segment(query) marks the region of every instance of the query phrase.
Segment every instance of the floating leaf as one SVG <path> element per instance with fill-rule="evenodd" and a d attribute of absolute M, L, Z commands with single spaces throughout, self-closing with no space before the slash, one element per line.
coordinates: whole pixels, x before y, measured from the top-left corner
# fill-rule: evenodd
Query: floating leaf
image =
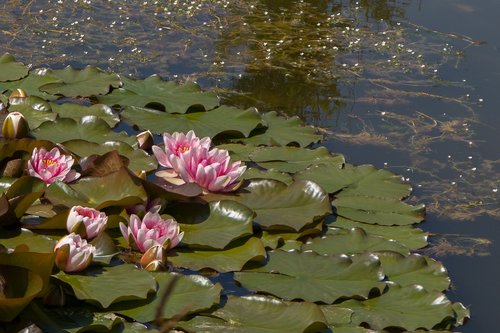
<path fill-rule="evenodd" d="M 303 170 L 312 165 L 324 164 L 341 169 L 345 161 L 343 155 L 331 155 L 327 148 L 323 147 L 320 147 L 316 149 L 307 149 L 295 147 L 260 147 L 253 150 L 250 154 L 251 160 L 260 166 L 267 169 L 275 169 L 279 171 L 293 173 Z"/>
<path fill-rule="evenodd" d="M 57 181 L 50 185 L 46 190 L 45 197 L 54 204 L 59 204 L 68 207 L 79 205 L 100 209 L 111 206 L 129 206 L 143 202 L 147 196 L 139 180 L 132 177 L 125 169 L 122 169 L 102 177 L 88 177 L 80 179 L 77 183 L 70 185 Z M 113 187 L 108 185 L 113 183 Z"/>
<path fill-rule="evenodd" d="M 13 249 L 20 245 L 24 245 L 28 247 L 29 251 L 33 252 L 44 253 L 52 253 L 56 242 L 55 240 L 46 236 L 36 234 L 26 229 L 19 230 L 3 231 L 0 237 L 0 244 L 1 244 L 8 248 Z"/>
<path fill-rule="evenodd" d="M 223 144 L 215 146 L 215 148 L 227 150 L 228 151 L 230 155 L 232 160 L 238 160 L 248 162 L 246 161 L 251 161 L 250 157 L 249 157 L 251 152 L 256 148 L 254 145 L 249 144 L 245 145 L 245 144 L 230 143 L 228 144 Z"/>
<path fill-rule="evenodd" d="M 71 333 L 90 332 L 107 332 L 114 328 L 120 327 L 125 320 L 111 312 L 96 312 L 91 308 L 80 306 L 48 307 L 42 306 L 37 303 L 32 303 L 28 308 L 24 315 L 32 321 L 45 332 L 67 332 Z"/>
<path fill-rule="evenodd" d="M 43 122 L 56 120 L 57 114 L 52 112 L 50 105 L 48 102 L 41 98 L 36 96 L 30 96 L 26 98 L 15 98 L 11 100 L 9 110 L 11 112 L 19 112 L 23 114 L 27 120 L 31 130 L 35 129 L 40 126 Z"/>
<path fill-rule="evenodd" d="M 425 213 L 424 205 L 415 206 L 409 205 L 396 199 L 388 199 L 375 197 L 359 196 L 344 196 L 344 195 L 335 199 L 332 203 L 335 208 L 338 215 L 356 221 L 373 224 L 388 225 L 407 225 L 422 222 Z"/>
<path fill-rule="evenodd" d="M 15 319 L 18 314 L 39 294 L 42 292 L 43 286 L 43 281 L 40 275 L 31 270 L 24 267 L 7 265 L 2 263 L 2 257 L 6 254 L 0 254 L 0 269 L 2 281 L 2 285 L 0 307 L 0 322 L 9 322 Z"/>
<path fill-rule="evenodd" d="M 369 234 L 383 237 L 387 239 L 392 239 L 403 245 L 411 250 L 416 250 L 424 247 L 428 244 L 427 240 L 428 234 L 420 229 L 408 225 L 406 226 L 392 226 L 376 225 L 358 222 L 353 221 L 339 216 L 337 216 L 335 220 L 331 225 L 331 227 L 348 229 L 353 228 L 360 228 L 364 230 Z"/>
<path fill-rule="evenodd" d="M 204 268 L 210 268 L 219 272 L 239 271 L 249 260 L 261 260 L 266 257 L 266 253 L 262 243 L 258 238 L 251 237 L 244 243 L 238 242 L 223 250 L 209 250 L 182 248 L 176 249 L 176 253 L 168 258 L 174 265 L 191 269 L 192 270 L 200 270 Z"/>
<path fill-rule="evenodd" d="M 399 285 L 403 287 L 416 284 L 420 285 L 427 290 L 432 290 L 443 291 L 449 288 L 450 282 L 446 269 L 438 262 L 428 257 L 417 254 L 413 254 L 406 257 L 397 253 L 391 252 L 382 252 L 377 254 L 382 264 L 384 272 L 390 280 L 395 282 Z"/>
<path fill-rule="evenodd" d="M 105 72 L 95 67 L 87 66 L 84 70 L 75 69 L 68 65 L 66 68 L 59 70 L 53 70 L 52 74 L 64 82 L 46 84 L 38 88 L 42 91 L 52 94 L 62 95 L 68 97 L 73 97 L 97 95 L 103 95 L 108 93 L 111 87 L 117 88 L 121 85 L 120 77 L 116 74 L 105 73 Z"/>
<path fill-rule="evenodd" d="M 103 104 L 95 104 L 91 106 L 85 106 L 77 104 L 70 103 L 58 104 L 54 103 L 50 103 L 53 112 L 57 113 L 62 118 L 71 118 L 75 120 L 75 121 L 79 121 L 81 118 L 89 115 L 96 116 L 104 120 L 111 128 L 115 126 L 120 120 L 118 115 L 113 113 L 112 109 L 108 106 Z"/>
<path fill-rule="evenodd" d="M 409 330 L 415 330 L 421 328 L 430 329 L 447 319 L 453 318 L 454 314 L 451 302 L 440 292 L 432 291 L 428 291 L 419 286 L 415 285 L 405 287 L 391 286 L 388 291 L 380 296 L 363 301 L 351 300 L 346 301 L 337 305 L 330 305 L 333 307 L 347 308 L 353 310 L 352 323 L 358 325 L 362 323 L 366 323 L 373 329 L 383 329 L 389 327 L 399 327 Z"/>
<path fill-rule="evenodd" d="M 105 121 L 95 116 L 85 116 L 78 121 L 78 122 L 70 118 L 60 118 L 52 122 L 45 122 L 32 133 L 37 139 L 46 140 L 61 143 L 72 140 L 79 139 L 102 144 L 107 141 L 122 141 L 130 145 L 134 144 L 136 140 L 135 137 L 129 137 L 125 132 L 115 133 Z"/>
<path fill-rule="evenodd" d="M 370 165 L 365 165 L 357 166 L 347 165 L 342 169 L 332 165 L 323 164 L 314 166 L 304 171 L 298 173 L 293 177 L 296 179 L 306 179 L 311 180 L 317 183 L 330 193 L 335 193 L 341 190 L 341 195 L 352 196 L 356 195 L 363 196 L 370 196 L 393 199 L 400 199 L 409 195 L 411 191 L 411 186 L 400 177 L 386 170 L 380 169 L 376 169 Z"/>
<path fill-rule="evenodd" d="M 349 230 L 341 229 L 329 229 L 327 234 L 320 238 L 314 238 L 307 242 L 302 248 L 304 250 L 312 250 L 319 254 L 325 254 L 329 255 L 338 254 L 353 254 L 378 251 L 394 251 L 405 255 L 409 255 L 409 249 L 396 241 L 379 236 L 367 234 L 363 229 L 353 228 Z"/>
<path fill-rule="evenodd" d="M 293 183 L 293 179 L 290 175 L 273 169 L 269 170 L 262 170 L 255 168 L 248 168 L 240 178 L 244 180 L 259 179 L 267 179 L 276 180 L 285 184 L 289 185 Z"/>
<path fill-rule="evenodd" d="M 135 149 L 128 144 L 121 141 L 107 141 L 100 144 L 83 140 L 78 139 L 64 142 L 64 146 L 77 155 L 81 157 L 94 155 L 92 154 L 103 155 L 114 150 L 115 150 L 121 155 L 127 158 L 129 162 L 128 168 L 137 174 L 143 170 L 147 172 L 155 169 L 158 167 L 158 163 L 156 159 L 148 154 L 144 151 L 139 149 Z"/>
<path fill-rule="evenodd" d="M 200 88 L 197 84 L 190 82 L 185 83 L 181 85 L 173 81 L 164 81 L 157 75 L 153 75 L 143 80 L 132 80 L 122 76 L 123 87 L 112 91 L 109 95 L 99 97 L 99 101 L 106 104 L 111 105 L 146 107 L 158 108 L 157 104 L 161 105 L 166 112 L 173 113 L 185 113 L 189 108 L 194 106 L 198 109 L 209 110 L 215 108 L 219 103 L 218 97 L 213 92 L 201 92 Z"/>
<path fill-rule="evenodd" d="M 323 314 L 317 305 L 305 302 L 300 303 L 283 301 L 272 297 L 264 296 L 247 296 L 241 297 L 229 296 L 227 301 L 223 308 L 217 310 L 209 315 L 212 317 L 198 316 L 187 322 L 180 322 L 178 326 L 191 332 L 252 333 L 281 333 L 285 327 L 287 332 L 292 333 L 311 333 L 320 331 L 326 328 L 326 321 Z"/>
<path fill-rule="evenodd" d="M 15 58 L 8 53 L 4 53 L 0 58 L 0 81 L 13 81 L 18 80 L 28 75 L 28 69 L 25 65 L 20 62 L 16 62 Z"/>
<path fill-rule="evenodd" d="M 262 230 L 261 239 L 267 249 L 268 248 L 275 249 L 288 242 L 288 246 L 291 246 L 291 241 L 295 241 L 302 238 L 308 237 L 312 237 L 320 235 L 322 231 L 323 227 L 323 222 L 319 221 L 316 225 L 311 224 L 302 230 L 298 232 L 292 232 L 288 229 L 289 230 L 282 230 L 274 228 L 270 230 Z M 296 243 L 301 245 L 296 248 L 300 249 L 303 243 L 299 241 Z"/>
<path fill-rule="evenodd" d="M 312 127 L 304 125 L 302 121 L 297 117 L 286 118 L 278 116 L 276 112 L 272 111 L 261 115 L 266 124 L 266 129 L 257 129 L 249 138 L 243 139 L 237 139 L 233 140 L 256 145 L 283 146 L 293 144 L 297 144 L 302 147 L 308 146 L 310 144 L 321 140 L 321 135 L 316 134 L 316 130 Z"/>
<path fill-rule="evenodd" d="M 94 304 L 98 304 L 104 308 L 106 308 L 113 303 L 123 301 L 143 299 L 147 298 L 148 293 L 156 291 L 156 281 L 148 271 L 137 269 L 134 265 L 126 264 L 109 267 L 91 267 L 78 274 L 68 274 L 61 272 L 55 275 L 56 278 L 68 284 L 73 290 L 78 299 L 87 301 Z"/>
<path fill-rule="evenodd" d="M 246 206 L 254 210 L 257 214 L 254 220 L 264 227 L 289 227 L 297 232 L 306 225 L 311 223 L 331 212 L 328 194 L 315 183 L 307 181 L 298 181 L 293 183 L 289 186 L 280 182 L 271 180 L 257 180 L 251 182 L 251 184 L 245 188 L 245 193 L 241 193 L 236 196 L 213 195 L 216 198 L 225 198 L 241 202 Z"/>
<path fill-rule="evenodd" d="M 127 107 L 121 115 L 123 120 L 137 125 L 142 129 L 148 129 L 154 133 L 159 134 L 166 132 L 170 133 L 177 132 L 187 132 L 193 129 L 198 137 L 212 137 L 224 132 L 237 133 L 241 133 L 240 135 L 248 136 L 253 129 L 262 121 L 260 115 L 255 109 L 251 108 L 246 110 L 238 109 L 233 107 L 221 106 L 211 111 L 205 112 L 198 112 L 183 114 L 172 114 L 145 108 L 133 107 Z"/>
<path fill-rule="evenodd" d="M 216 249 L 223 249 L 232 241 L 238 238 L 244 237 L 252 234 L 252 221 L 254 216 L 254 212 L 245 206 L 234 201 L 224 201 L 210 202 L 210 215 L 206 220 L 200 223 L 188 224 L 184 223 L 180 225 L 181 229 L 185 233 L 182 242 L 191 246 L 207 246 Z M 183 222 L 182 215 L 177 218 L 178 222 Z M 175 216 L 174 212 L 170 212 Z"/>
<path fill-rule="evenodd" d="M 17 89 L 22 89 L 29 96 L 36 96 L 40 97 L 44 99 L 53 99 L 58 98 L 52 94 L 48 94 L 39 90 L 39 87 L 45 84 L 52 83 L 62 82 L 59 78 L 55 77 L 50 69 L 45 69 L 37 69 L 30 71 L 29 75 L 20 80 L 9 82 L 0 82 L 0 91 L 8 90 L 11 92 Z"/>
<path fill-rule="evenodd" d="M 178 278 L 161 312 L 162 318 L 169 319 L 180 314 L 188 314 L 207 310 L 219 302 L 222 286 L 219 284 L 214 284 L 208 279 L 199 275 L 191 275 L 185 276 L 174 273 L 161 272 L 153 274 L 158 284 L 159 288 L 155 294 L 150 295 L 146 301 L 121 302 L 114 304 L 112 308 L 114 312 L 128 317 L 140 322 L 149 322 L 155 319 L 156 314 L 162 296 L 175 276 L 179 277 Z"/>
<path fill-rule="evenodd" d="M 249 271 L 235 272 L 235 279 L 244 287 L 248 289 L 272 294 L 288 300 L 300 299 L 313 302 L 332 303 L 342 297 L 360 297 L 367 298 L 372 289 L 382 289 L 386 286 L 382 281 L 384 276 L 380 268 L 380 263 L 377 257 L 372 255 L 365 256 L 359 261 L 354 262 L 346 256 L 325 256 L 314 253 L 308 253 L 288 252 L 277 250 L 269 252 L 269 262 L 264 266 Z"/>

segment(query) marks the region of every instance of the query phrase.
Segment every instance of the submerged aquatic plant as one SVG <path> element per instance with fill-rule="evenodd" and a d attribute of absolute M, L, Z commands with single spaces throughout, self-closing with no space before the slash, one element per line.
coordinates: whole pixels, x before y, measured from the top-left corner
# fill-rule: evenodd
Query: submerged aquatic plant
<path fill-rule="evenodd" d="M 32 155 L 28 163 L 28 171 L 30 175 L 42 179 L 46 184 L 50 184 L 57 180 L 65 182 L 70 182 L 79 178 L 80 174 L 73 170 L 71 168 L 74 162 L 74 160 L 72 156 L 61 154 L 58 148 L 54 148 L 48 152 L 45 148 L 34 148 Z"/>

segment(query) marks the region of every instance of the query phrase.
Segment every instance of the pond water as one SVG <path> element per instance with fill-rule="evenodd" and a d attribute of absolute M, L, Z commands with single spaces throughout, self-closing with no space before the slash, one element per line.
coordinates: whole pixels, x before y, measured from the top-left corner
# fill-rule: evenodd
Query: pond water
<path fill-rule="evenodd" d="M 256 106 L 262 111 L 274 110 L 301 117 L 309 123 L 320 127 L 326 138 L 323 143 L 332 151 L 345 154 L 351 164 L 371 164 L 401 174 L 415 186 L 411 202 L 424 202 L 428 208 L 427 220 L 421 227 L 435 235 L 425 252 L 444 262 L 454 284 L 449 296 L 470 307 L 473 319 L 460 328 L 461 332 L 493 332 L 498 327 L 495 316 L 500 310 L 495 298 L 500 292 L 499 248 L 496 240 L 500 240 L 500 207 L 498 199 L 500 156 L 498 147 L 500 122 L 498 85 L 500 81 L 500 37 L 494 23 L 500 10 L 500 2 L 493 0 L 451 0 L 431 1 L 419 0 L 333 1 L 321 0 L 297 1 L 37 1 L 26 2 L 9 0 L 0 4 L 0 53 L 9 52 L 24 63 L 55 68 L 69 64 L 80 67 L 90 64 L 140 78 L 156 73 L 164 77 L 183 81 L 194 80 L 207 89 L 215 89 L 226 103 L 243 107 Z"/>

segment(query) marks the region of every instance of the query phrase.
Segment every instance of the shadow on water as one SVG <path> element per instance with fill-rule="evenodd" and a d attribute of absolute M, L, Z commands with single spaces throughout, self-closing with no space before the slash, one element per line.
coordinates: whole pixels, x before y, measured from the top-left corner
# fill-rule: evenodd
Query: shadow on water
<path fill-rule="evenodd" d="M 431 239 L 432 246 L 424 251 L 445 262 L 454 285 L 449 295 L 471 307 L 473 319 L 459 330 L 465 333 L 494 332 L 497 326 L 495 316 L 500 309 L 488 295 L 499 295 L 498 248 L 495 241 L 500 239 L 500 206 L 498 200 L 500 157 L 498 153 L 500 58 L 500 38 L 494 26 L 500 6 L 497 0 L 427 1 L 411 0 L 206 1 L 151 3 L 141 1 L 116 4 L 108 1 L 70 2 L 55 6 L 37 0 L 28 2 L 10 0 L 0 3 L 0 53 L 11 52 L 21 61 L 39 66 L 61 67 L 69 64 L 81 67 L 89 64 L 111 69 L 125 75 L 143 77 L 156 73 L 166 78 L 197 81 L 206 88 L 216 89 L 226 103 L 243 107 L 256 106 L 262 111 L 275 110 L 302 117 L 309 123 L 320 127 L 327 139 L 324 144 L 332 151 L 346 154 L 349 163 L 360 164 L 370 163 L 402 175 L 414 185 L 413 201 L 426 203 L 428 210 L 427 221 L 421 227 L 440 236 Z"/>

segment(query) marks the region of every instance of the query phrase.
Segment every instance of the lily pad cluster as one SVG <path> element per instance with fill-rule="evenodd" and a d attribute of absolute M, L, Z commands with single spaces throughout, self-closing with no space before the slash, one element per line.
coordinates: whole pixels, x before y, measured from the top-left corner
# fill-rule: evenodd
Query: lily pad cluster
<path fill-rule="evenodd" d="M 164 332 L 172 329 L 187 332 L 412 332 L 445 331 L 462 324 L 469 315 L 463 304 L 451 302 L 444 293 L 451 284 L 446 269 L 432 258 L 414 253 L 427 245 L 427 234 L 414 226 L 425 218 L 425 207 L 410 205 L 402 201 L 411 194 L 411 187 L 398 176 L 368 165 L 354 166 L 347 163 L 342 155 L 332 153 L 323 147 L 310 148 L 322 138 L 312 127 L 306 126 L 297 118 L 285 118 L 274 112 L 263 114 L 252 108 L 246 110 L 220 105 L 216 95 L 203 91 L 194 83 L 180 85 L 154 76 L 141 80 L 129 79 L 91 67 L 83 69 L 29 69 L 8 54 L 0 58 L 0 98 L 7 112 L 20 112 L 27 121 L 30 131 L 24 138 L 2 138 L 0 149 L 0 326 L 12 332 L 35 324 L 45 332 Z M 156 176 L 161 169 L 149 146 L 139 142 L 134 134 L 148 130 L 155 135 L 154 140 L 161 145 L 160 134 L 194 130 L 199 137 L 210 137 L 217 149 L 227 150 L 234 161 L 242 161 L 247 167 L 238 190 L 220 193 L 203 191 L 190 183 L 178 186 Z M 152 209 L 167 219 L 175 219 L 184 234 L 181 243 L 167 252 L 167 267 L 162 271 L 150 272 L 141 268 L 137 252 L 130 248 L 118 226 L 128 224 L 132 214 L 142 216 Z M 56 268 L 54 246 L 67 232 L 68 215 L 74 206 L 88 207 L 107 214 L 107 224 L 104 236 L 92 241 L 97 250 L 90 266 L 79 272 L 67 273 Z M 67 182 L 56 180 L 49 184 L 29 174 L 27 165 L 35 148 L 49 151 L 55 148 L 74 159 L 73 169 L 81 175 Z M 10 95 L 21 88 L 26 96 Z"/>

